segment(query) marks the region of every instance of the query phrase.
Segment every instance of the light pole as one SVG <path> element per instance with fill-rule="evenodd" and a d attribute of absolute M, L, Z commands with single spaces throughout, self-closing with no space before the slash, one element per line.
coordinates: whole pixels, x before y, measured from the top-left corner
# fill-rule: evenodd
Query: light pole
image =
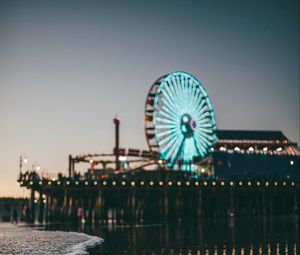
<path fill-rule="evenodd" d="M 19 160 L 20 174 L 22 172 L 22 168 L 24 162 L 25 164 L 29 162 L 28 161 L 27 157 L 24 153 L 19 156 Z"/>

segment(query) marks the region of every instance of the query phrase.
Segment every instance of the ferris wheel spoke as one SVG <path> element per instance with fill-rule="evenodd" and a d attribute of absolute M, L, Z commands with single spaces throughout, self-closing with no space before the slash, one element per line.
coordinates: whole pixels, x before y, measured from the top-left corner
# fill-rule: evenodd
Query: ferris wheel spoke
<path fill-rule="evenodd" d="M 175 125 L 171 124 L 163 125 L 159 124 L 161 125 L 156 125 L 155 128 L 158 129 L 171 129 L 179 127 L 178 126 L 174 124 Z"/>
<path fill-rule="evenodd" d="M 205 153 L 205 152 L 210 145 L 209 141 L 208 141 L 203 137 L 200 135 L 196 135 L 197 145 L 198 143 L 201 148 L 202 148 L 202 152 Z"/>
<path fill-rule="evenodd" d="M 169 105 L 169 103 L 164 99 L 161 101 L 165 104 L 161 107 L 161 110 L 166 110 L 163 108 L 167 108 L 170 113 L 171 111 L 173 116 L 174 114 L 174 116 L 177 121 L 178 117 L 178 112 L 171 106 L 173 105 Z"/>
<path fill-rule="evenodd" d="M 171 146 L 177 141 L 175 140 L 177 139 L 173 138 L 170 140 L 169 141 L 162 149 L 161 152 L 164 153 L 165 153 L 170 150 Z"/>
<path fill-rule="evenodd" d="M 168 95 L 173 104 L 175 104 L 176 100 L 175 101 L 174 95 L 171 90 L 170 87 L 169 83 L 166 81 L 165 83 L 164 90 Z"/>
<path fill-rule="evenodd" d="M 177 131 L 173 129 L 170 129 L 168 130 L 157 133 L 157 138 L 160 138 L 166 135 L 169 135 Z"/>
<path fill-rule="evenodd" d="M 200 142 L 201 143 L 202 143 L 204 147 L 211 146 L 212 142 L 211 144 L 210 138 L 206 137 L 203 133 L 199 133 L 195 135 L 197 136 L 197 137 Z"/>
<path fill-rule="evenodd" d="M 202 143 L 197 141 L 195 137 L 194 139 L 196 147 L 198 150 L 201 156 L 203 156 L 206 150 L 203 146 L 203 144 Z"/>
<path fill-rule="evenodd" d="M 177 107 L 176 102 L 175 102 L 171 99 L 166 91 L 166 90 L 163 89 L 162 92 L 164 95 L 169 104 L 170 108 L 171 109 L 175 108 L 176 110 Z"/>
<path fill-rule="evenodd" d="M 170 120 L 174 122 L 177 122 L 175 121 L 179 118 L 176 116 L 174 116 L 168 113 L 162 109 L 159 111 L 159 114 L 163 116 L 168 118 Z"/>
<path fill-rule="evenodd" d="M 209 129 L 207 129 L 199 127 L 199 131 L 200 129 L 203 133 L 204 132 L 208 134 L 212 134 L 213 132 L 213 130 Z"/>
<path fill-rule="evenodd" d="M 200 121 L 210 116 L 210 113 L 207 111 L 203 113 L 200 113 L 200 115 L 197 115 L 195 119 L 198 121 Z"/>
<path fill-rule="evenodd" d="M 172 135 L 167 136 L 161 140 L 158 141 L 159 145 L 162 146 L 167 142 L 168 142 L 173 139 L 177 137 L 178 136 L 178 132 L 175 132 L 171 134 Z"/>
<path fill-rule="evenodd" d="M 171 76 L 169 81 L 170 87 L 170 88 L 172 91 L 174 95 L 176 102 L 180 103 L 178 102 L 180 99 L 180 95 L 178 94 L 177 85 L 175 78 L 172 76 Z"/>
<path fill-rule="evenodd" d="M 195 137 L 193 137 L 194 147 L 195 145 L 196 150 L 198 153 L 197 152 L 198 155 L 197 156 L 201 155 L 199 156 L 204 157 L 204 152 L 203 154 L 202 150 L 199 149 L 198 146 L 197 142 Z"/>
<path fill-rule="evenodd" d="M 176 150 L 178 146 L 177 143 L 178 145 L 178 139 L 174 142 L 176 143 L 173 143 L 171 147 L 167 153 L 166 156 L 169 160 L 173 154 L 174 156 L 174 153 Z"/>
<path fill-rule="evenodd" d="M 175 120 L 179 120 L 178 119 L 179 116 L 177 112 L 172 111 L 167 107 L 164 105 L 162 106 L 162 110 L 166 112 L 171 115 L 171 116 L 175 118 Z"/>
<path fill-rule="evenodd" d="M 156 121 L 159 122 L 167 124 L 174 124 L 174 121 L 167 119 L 159 117 L 156 117 Z"/>
<path fill-rule="evenodd" d="M 171 160 L 173 161 L 178 159 L 178 152 L 180 152 L 184 139 L 185 138 L 181 135 L 179 139 L 178 139 L 176 143 L 176 147 L 172 156 Z"/>

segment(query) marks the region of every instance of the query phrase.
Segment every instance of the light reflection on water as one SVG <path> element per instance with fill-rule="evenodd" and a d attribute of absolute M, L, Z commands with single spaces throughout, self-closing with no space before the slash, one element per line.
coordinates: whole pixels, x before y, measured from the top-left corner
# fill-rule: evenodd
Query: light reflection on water
<path fill-rule="evenodd" d="M 280 217 L 268 219 L 238 219 L 208 220 L 174 223 L 150 224 L 139 225 L 135 224 L 131 225 L 117 225 L 111 224 L 94 227 L 85 227 L 85 232 L 104 238 L 104 243 L 91 252 L 91 254 L 131 254 L 144 255 L 153 254 L 212 255 L 254 255 L 258 254 L 279 255 L 295 255 L 300 254 L 299 245 L 299 217 Z"/>

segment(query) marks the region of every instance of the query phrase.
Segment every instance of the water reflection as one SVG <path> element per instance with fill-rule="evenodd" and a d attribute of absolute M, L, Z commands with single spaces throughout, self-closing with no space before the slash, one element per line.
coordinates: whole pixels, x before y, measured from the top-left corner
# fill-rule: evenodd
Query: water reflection
<path fill-rule="evenodd" d="M 220 255 L 251 255 L 260 254 L 293 255 L 300 254 L 299 247 L 299 217 L 292 217 L 282 218 L 260 219 L 251 219 L 209 220 L 175 223 L 167 223 L 143 225 L 117 225 L 111 224 L 94 227 L 85 227 L 85 231 L 91 234 L 104 238 L 105 242 L 90 254 L 135 254 L 139 255 L 158 254 L 174 254 Z"/>

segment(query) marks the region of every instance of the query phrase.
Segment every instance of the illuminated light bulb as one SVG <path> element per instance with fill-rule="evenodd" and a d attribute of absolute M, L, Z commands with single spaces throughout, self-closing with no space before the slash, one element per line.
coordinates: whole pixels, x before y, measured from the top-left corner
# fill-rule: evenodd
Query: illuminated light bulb
<path fill-rule="evenodd" d="M 57 182 L 58 187 L 61 183 L 60 181 L 57 181 Z"/>
<path fill-rule="evenodd" d="M 28 163 L 28 159 L 26 158 L 24 158 L 23 161 L 23 163 Z"/>
<path fill-rule="evenodd" d="M 135 182 L 133 180 L 131 183 L 131 186 L 135 186 Z"/>
<path fill-rule="evenodd" d="M 142 187 L 144 185 L 144 181 L 141 181 L 140 184 Z"/>
<path fill-rule="evenodd" d="M 284 180 L 283 185 L 284 186 L 286 186 L 286 182 Z"/>
<path fill-rule="evenodd" d="M 125 180 L 124 182 L 123 180 L 121 184 L 123 185 L 121 186 L 123 186 L 127 185 L 126 184 Z"/>
<path fill-rule="evenodd" d="M 221 186 L 224 186 L 225 184 L 223 180 L 221 183 Z"/>
<path fill-rule="evenodd" d="M 87 186 L 89 184 L 88 181 L 85 181 L 84 185 L 85 184 Z"/>
<path fill-rule="evenodd" d="M 68 181 L 67 180 L 66 185 L 70 185 L 70 181 Z"/>
<path fill-rule="evenodd" d="M 172 186 L 173 183 L 170 181 L 168 183 L 169 186 Z"/>
<path fill-rule="evenodd" d="M 293 182 L 290 184 L 293 186 L 296 184 Z"/>
<path fill-rule="evenodd" d="M 239 147 L 235 147 L 234 150 L 234 151 L 239 152 L 240 150 L 240 148 Z"/>
<path fill-rule="evenodd" d="M 181 186 L 181 182 L 179 180 L 177 183 L 178 186 Z"/>
<path fill-rule="evenodd" d="M 267 182 L 266 181 L 265 186 L 269 186 L 269 182 Z"/>
<path fill-rule="evenodd" d="M 107 184 L 107 182 L 105 181 L 103 181 L 103 186 L 106 186 Z"/>
<path fill-rule="evenodd" d="M 32 185 L 33 185 L 33 182 L 31 180 L 29 184 Z"/>
<path fill-rule="evenodd" d="M 48 185 L 51 185 L 51 181 L 48 181 Z"/>
<path fill-rule="evenodd" d="M 120 156 L 119 159 L 121 161 L 126 161 L 127 159 L 127 157 L 125 156 Z"/>
<path fill-rule="evenodd" d="M 278 184 L 276 180 L 274 183 L 274 186 L 277 186 Z"/>
<path fill-rule="evenodd" d="M 263 149 L 264 152 L 267 152 L 268 150 L 267 146 L 266 148 L 265 146 Z"/>
<path fill-rule="evenodd" d="M 204 185 L 205 186 L 207 186 L 207 182 L 205 180 Z"/>
<path fill-rule="evenodd" d="M 150 186 L 153 186 L 155 184 L 153 183 L 155 182 L 151 181 L 149 182 Z"/>
<path fill-rule="evenodd" d="M 249 186 L 253 185 L 252 184 L 249 180 L 248 185 Z"/>
<path fill-rule="evenodd" d="M 25 183 L 22 181 L 19 183 L 22 185 Z"/>
<path fill-rule="evenodd" d="M 280 148 L 279 146 L 276 150 L 279 152 L 283 151 L 282 150 L 281 146 Z"/>
<path fill-rule="evenodd" d="M 249 147 L 248 150 L 248 151 L 253 152 L 254 150 L 254 148 L 253 147 Z"/>
<path fill-rule="evenodd" d="M 94 181 L 94 182 L 95 187 L 98 183 L 97 181 Z"/>
<path fill-rule="evenodd" d="M 112 184 L 114 187 L 116 185 L 116 181 L 113 181 Z"/>
<path fill-rule="evenodd" d="M 188 180 L 186 183 L 186 186 L 190 186 L 190 182 Z"/>
<path fill-rule="evenodd" d="M 229 186 L 233 186 L 233 182 L 228 183 L 231 185 Z"/>
<path fill-rule="evenodd" d="M 159 183 L 160 186 L 163 186 L 163 182 L 161 180 Z"/>
<path fill-rule="evenodd" d="M 240 180 L 239 185 L 240 186 L 244 185 L 243 184 Z"/>
<path fill-rule="evenodd" d="M 77 181 L 75 181 L 75 185 L 79 185 L 79 182 Z"/>
<path fill-rule="evenodd" d="M 215 186 L 216 184 L 215 180 L 214 182 L 213 180 L 212 185 Z"/>
<path fill-rule="evenodd" d="M 292 159 L 290 162 L 290 165 L 294 165 L 294 161 Z"/>
<path fill-rule="evenodd" d="M 94 160 L 90 159 L 89 162 L 91 164 L 95 163 L 94 162 Z"/>
<path fill-rule="evenodd" d="M 226 148 L 224 147 L 220 147 L 220 151 L 226 151 Z"/>
<path fill-rule="evenodd" d="M 44 198 L 43 203 L 46 203 L 46 200 Z"/>
<path fill-rule="evenodd" d="M 56 179 L 54 178 L 52 178 L 53 183 Z"/>
<path fill-rule="evenodd" d="M 38 171 L 40 171 L 41 167 L 40 169 L 40 166 L 37 166 L 36 169 Z"/>
<path fill-rule="evenodd" d="M 161 164 L 163 163 L 163 160 L 159 160 L 158 163 Z"/>
<path fill-rule="evenodd" d="M 39 185 L 42 185 L 43 182 L 41 181 L 39 181 Z"/>
<path fill-rule="evenodd" d="M 201 168 L 200 172 L 201 170 L 201 173 L 205 173 L 206 169 L 205 171 L 205 168 Z"/>
<path fill-rule="evenodd" d="M 210 151 L 213 152 L 214 152 L 214 148 L 211 148 Z"/>
<path fill-rule="evenodd" d="M 256 183 L 258 187 L 259 185 L 260 187 L 260 182 L 259 181 Z"/>

